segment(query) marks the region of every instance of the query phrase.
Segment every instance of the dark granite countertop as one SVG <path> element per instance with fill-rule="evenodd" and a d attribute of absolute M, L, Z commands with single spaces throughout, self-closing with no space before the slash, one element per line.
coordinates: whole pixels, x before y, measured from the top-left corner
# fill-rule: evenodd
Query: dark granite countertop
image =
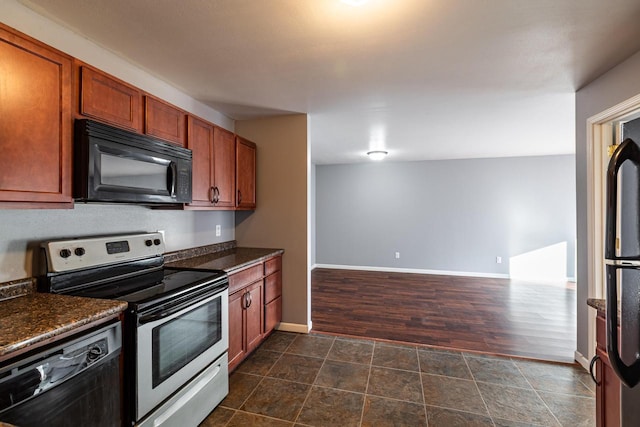
<path fill-rule="evenodd" d="M 168 267 L 209 269 L 222 270 L 231 273 L 242 268 L 254 263 L 263 261 L 267 259 L 284 253 L 283 249 L 259 248 L 250 248 L 236 247 L 227 250 L 196 256 L 167 263 Z"/>
<path fill-rule="evenodd" d="M 596 309 L 599 313 L 606 314 L 606 301 L 605 299 L 601 299 L 589 298 L 587 301 L 587 305 L 591 307 Z"/>
<path fill-rule="evenodd" d="M 118 314 L 127 308 L 127 303 L 120 301 L 94 299 L 62 295 L 32 292 L 22 296 L 0 301 L 0 358 L 5 359 L 13 353 L 63 334 L 71 332 L 75 329 Z"/>

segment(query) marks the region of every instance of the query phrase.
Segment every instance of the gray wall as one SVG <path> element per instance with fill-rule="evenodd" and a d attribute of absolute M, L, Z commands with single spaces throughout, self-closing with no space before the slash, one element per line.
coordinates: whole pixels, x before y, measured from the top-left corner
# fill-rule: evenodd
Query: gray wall
<path fill-rule="evenodd" d="M 587 198 L 587 171 L 586 122 L 588 118 L 604 111 L 640 93 L 640 51 L 593 82 L 582 88 L 576 94 L 576 195 L 577 217 L 577 235 L 578 239 L 577 256 L 577 350 L 584 356 L 588 355 L 588 309 L 586 303 L 588 296 L 588 255 L 587 236 L 588 232 L 587 213 L 588 209 Z"/>
<path fill-rule="evenodd" d="M 127 233 L 132 232 L 165 230 L 166 251 L 171 251 L 225 241 L 234 240 L 234 213 L 222 211 L 191 211 L 157 210 L 139 206 L 119 205 L 89 205 L 79 204 L 72 210 L 0 210 L 0 282 L 34 276 L 36 267 L 33 263 L 35 250 L 41 241 L 54 239 L 93 235 Z M 221 224 L 222 234 L 219 238 L 215 236 L 215 227 Z"/>
<path fill-rule="evenodd" d="M 575 231 L 574 155 L 556 156 L 408 162 L 400 163 L 387 162 L 344 165 L 316 165 L 316 247 L 318 264 L 330 264 L 453 271 L 464 273 L 509 274 L 509 257 L 567 241 L 567 272 L 570 277 L 574 275 Z M 503 264 L 496 264 L 496 255 L 503 258 Z M 400 259 L 393 258 L 396 251 L 400 252 Z"/>
<path fill-rule="evenodd" d="M 313 266 L 316 262 L 316 165 L 311 163 L 309 177 L 310 181 L 309 208 L 310 209 L 309 216 L 310 238 L 310 265 Z"/>

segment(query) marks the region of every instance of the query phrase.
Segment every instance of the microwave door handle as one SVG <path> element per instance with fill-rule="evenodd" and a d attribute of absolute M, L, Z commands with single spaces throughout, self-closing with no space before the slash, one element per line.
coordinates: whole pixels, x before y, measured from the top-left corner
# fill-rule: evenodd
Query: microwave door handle
<path fill-rule="evenodd" d="M 640 151 L 635 143 L 631 138 L 626 138 L 620 145 L 613 154 L 610 160 L 607 171 L 607 194 L 606 217 L 605 256 L 606 259 L 612 260 L 617 259 L 615 251 L 616 247 L 616 225 L 618 198 L 618 179 L 619 169 L 625 161 L 629 160 L 635 164 L 640 166 Z"/>
<path fill-rule="evenodd" d="M 167 186 L 171 197 L 175 197 L 176 184 L 177 176 L 177 167 L 176 162 L 172 161 L 171 161 L 168 168 L 167 181 Z"/>

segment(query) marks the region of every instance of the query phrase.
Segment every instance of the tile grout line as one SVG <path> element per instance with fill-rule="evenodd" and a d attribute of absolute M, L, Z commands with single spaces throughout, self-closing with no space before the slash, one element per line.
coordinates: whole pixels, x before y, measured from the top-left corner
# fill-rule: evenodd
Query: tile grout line
<path fill-rule="evenodd" d="M 320 368 L 316 374 L 313 381 L 309 386 L 309 390 L 306 395 L 300 408 L 293 421 L 294 426 L 298 421 L 298 419 L 308 400 L 310 396 L 313 389 L 315 383 L 321 371 L 325 364 L 328 355 L 333 347 L 335 343 L 336 338 L 333 336 L 331 345 L 328 350 L 324 357 Z"/>
<path fill-rule="evenodd" d="M 416 353 L 418 364 L 418 371 L 419 379 L 421 387 L 421 392 L 423 405 L 423 409 L 425 417 L 426 426 L 428 427 L 429 424 L 428 413 L 426 406 L 428 406 L 426 404 L 423 380 L 422 373 L 422 368 L 420 358 L 420 353 L 418 348 L 416 346 Z"/>
<path fill-rule="evenodd" d="M 494 426 L 496 426 L 496 424 L 494 418 L 491 413 L 489 409 L 485 399 L 480 390 L 478 384 L 478 382 L 474 374 L 472 369 L 470 367 L 467 358 L 464 353 L 461 352 L 461 355 L 465 364 L 470 374 L 477 391 L 484 405 L 489 418 Z"/>
<path fill-rule="evenodd" d="M 513 362 L 516 367 L 520 373 L 531 387 L 535 394 L 538 398 L 542 402 L 549 412 L 557 422 L 559 426 L 562 426 L 562 424 L 559 420 L 556 415 L 551 409 L 543 398 L 539 395 L 538 390 L 535 389 L 518 364 L 514 362 Z"/>
<path fill-rule="evenodd" d="M 375 349 L 377 345 L 376 341 L 373 341 L 373 344 L 370 358 L 368 368 L 367 383 L 365 387 L 362 410 L 361 411 L 361 415 L 360 420 L 358 425 L 362 427 L 366 405 L 367 403 L 368 389 L 370 381 L 372 365 L 375 352 Z"/>
<path fill-rule="evenodd" d="M 237 409 L 226 407 L 229 409 L 233 409 L 235 412 L 240 411 L 247 413 L 252 414 L 251 412 L 245 411 L 241 409 L 248 400 L 254 395 L 256 391 L 262 383 L 267 377 L 268 373 L 272 370 L 275 365 L 282 357 L 295 339 L 295 337 L 280 354 L 280 355 L 274 362 L 267 372 L 263 375 L 249 373 L 245 373 L 235 370 L 234 373 L 238 373 L 246 375 L 252 375 L 261 377 L 260 381 L 256 385 L 252 391 L 242 402 Z M 226 427 L 231 421 L 235 414 L 225 423 Z M 279 353 L 274 351 L 265 349 L 265 351 L 270 351 L 274 353 Z"/>

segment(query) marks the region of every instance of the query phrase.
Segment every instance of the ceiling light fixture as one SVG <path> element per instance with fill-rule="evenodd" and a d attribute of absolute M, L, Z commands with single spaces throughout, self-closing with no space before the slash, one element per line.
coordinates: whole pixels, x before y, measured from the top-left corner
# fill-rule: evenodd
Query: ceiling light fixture
<path fill-rule="evenodd" d="M 381 160 L 385 158 L 388 153 L 387 151 L 380 150 L 376 150 L 374 151 L 370 151 L 366 153 L 369 157 L 370 159 L 375 160 Z"/>
<path fill-rule="evenodd" d="M 365 4 L 368 0 L 341 0 L 342 2 L 351 6 L 361 6 Z"/>

